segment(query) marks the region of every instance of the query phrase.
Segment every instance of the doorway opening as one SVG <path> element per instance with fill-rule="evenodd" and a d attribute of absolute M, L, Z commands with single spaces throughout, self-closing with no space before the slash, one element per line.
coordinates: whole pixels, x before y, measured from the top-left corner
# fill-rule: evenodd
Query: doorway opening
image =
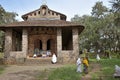
<path fill-rule="evenodd" d="M 51 41 L 50 38 L 47 42 L 47 50 L 51 50 Z"/>

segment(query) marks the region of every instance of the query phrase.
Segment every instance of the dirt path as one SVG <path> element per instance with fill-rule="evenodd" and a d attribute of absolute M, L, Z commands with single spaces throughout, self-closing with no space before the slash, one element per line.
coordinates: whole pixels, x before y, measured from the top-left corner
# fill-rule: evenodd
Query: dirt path
<path fill-rule="evenodd" d="M 83 76 L 81 80 L 92 80 L 92 78 L 91 74 L 95 73 L 94 74 L 97 72 L 99 72 L 101 68 L 100 69 L 100 64 L 96 63 L 92 63 L 92 64 L 89 65 L 93 68 L 89 71 L 89 73 L 84 76 Z"/>
<path fill-rule="evenodd" d="M 51 69 L 52 69 L 60 67 L 64 66 L 63 65 L 57 64 L 50 64 L 48 65 L 44 65 L 36 66 L 38 65 L 32 66 L 23 66 L 11 65 L 7 67 L 6 68 L 4 72 L 2 72 L 4 73 L 0 75 L 0 80 L 37 80 L 36 77 L 38 74 L 43 74 L 41 73 L 42 71 L 48 69 L 46 70 Z"/>

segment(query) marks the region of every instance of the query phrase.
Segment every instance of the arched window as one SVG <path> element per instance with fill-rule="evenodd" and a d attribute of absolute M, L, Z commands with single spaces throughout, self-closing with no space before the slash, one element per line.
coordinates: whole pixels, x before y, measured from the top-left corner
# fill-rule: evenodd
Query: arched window
<path fill-rule="evenodd" d="M 43 7 L 42 10 L 42 14 L 45 15 L 46 15 L 46 7 Z"/>

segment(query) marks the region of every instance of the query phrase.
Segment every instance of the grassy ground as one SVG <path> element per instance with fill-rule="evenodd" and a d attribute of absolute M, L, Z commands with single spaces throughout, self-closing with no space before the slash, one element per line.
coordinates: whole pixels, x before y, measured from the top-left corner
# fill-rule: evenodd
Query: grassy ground
<path fill-rule="evenodd" d="M 0 65 L 0 73 L 1 75 L 4 70 L 5 66 L 4 65 Z"/>
<path fill-rule="evenodd" d="M 45 70 L 39 77 L 39 80 L 44 80 L 42 79 L 47 78 L 47 80 L 80 80 L 82 76 L 84 76 L 86 75 L 82 73 L 82 74 L 76 72 L 76 65 L 66 65 L 65 67 L 59 68 L 49 71 Z M 102 59 L 99 61 L 94 60 L 96 59 L 90 59 L 90 63 L 92 64 L 92 63 L 96 64 L 100 64 L 100 71 L 92 72 L 94 73 L 89 73 L 88 75 L 92 76 L 92 79 L 89 80 L 99 80 L 101 77 L 101 80 L 118 80 L 114 78 L 113 75 L 115 71 L 115 66 L 116 64 L 120 66 L 120 59 Z M 93 66 L 90 66 L 89 68 L 91 72 L 93 70 L 91 70 Z"/>
<path fill-rule="evenodd" d="M 102 68 L 101 67 L 101 71 L 102 75 L 100 76 L 104 76 L 103 79 L 104 80 L 116 80 L 113 76 L 113 75 L 115 71 L 115 65 L 119 65 L 120 67 L 120 59 L 103 59 L 98 63 L 100 63 Z"/>
<path fill-rule="evenodd" d="M 90 80 L 96 80 L 101 78 L 101 80 L 116 80 L 113 76 L 113 75 L 115 72 L 115 65 L 119 65 L 120 67 L 120 59 L 115 58 L 111 59 L 102 59 L 99 61 L 97 61 L 94 59 L 89 60 L 93 63 L 100 64 L 100 71 L 97 72 L 89 75 L 93 76 L 92 77 L 92 79 Z"/>
<path fill-rule="evenodd" d="M 44 74 L 40 74 L 38 77 L 38 80 L 80 80 L 80 77 L 84 74 L 77 73 L 76 70 L 76 65 L 65 65 L 65 66 L 60 68 L 48 70 L 44 70 L 43 73 Z"/>
<path fill-rule="evenodd" d="M 3 53 L 0 52 L 0 58 L 3 58 Z"/>
<path fill-rule="evenodd" d="M 65 66 L 66 67 L 56 69 L 52 72 L 51 73 L 48 78 L 48 80 L 80 80 L 80 76 L 81 78 L 82 74 L 76 72 L 76 65 L 69 65 Z"/>
<path fill-rule="evenodd" d="M 0 65 L 0 75 L 4 70 L 4 65 Z M 0 52 L 0 61 L 1 59 L 2 57 L 3 59 L 3 53 Z"/>

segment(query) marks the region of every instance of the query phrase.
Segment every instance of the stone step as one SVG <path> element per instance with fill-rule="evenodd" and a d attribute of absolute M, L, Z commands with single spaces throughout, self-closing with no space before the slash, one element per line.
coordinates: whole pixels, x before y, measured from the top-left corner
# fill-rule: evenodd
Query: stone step
<path fill-rule="evenodd" d="M 26 59 L 26 60 L 24 64 L 25 65 L 36 65 L 47 64 L 51 64 L 51 57 L 48 57 L 44 58 L 40 57 L 41 58 L 32 58 Z"/>

